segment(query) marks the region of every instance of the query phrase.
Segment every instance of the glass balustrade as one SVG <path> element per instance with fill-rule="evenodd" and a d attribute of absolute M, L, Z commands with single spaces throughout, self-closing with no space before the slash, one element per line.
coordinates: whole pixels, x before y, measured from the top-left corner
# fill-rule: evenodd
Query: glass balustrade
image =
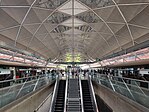
<path fill-rule="evenodd" d="M 19 98 L 20 98 L 25 95 L 27 95 L 27 94 L 37 90 L 38 89 L 47 84 L 49 84 L 53 82 L 56 78 L 56 73 L 55 75 L 47 74 L 45 75 L 37 76 L 33 76 L 29 77 L 21 78 L 15 80 L 11 79 L 13 80 L 8 80 L 0 81 L 0 108 L 18 99 Z"/>
<path fill-rule="evenodd" d="M 149 108 L 149 81 L 146 81 L 134 79 L 121 77 L 105 75 L 103 74 L 99 74 L 95 73 L 97 74 L 91 75 L 92 80 L 93 80 L 99 84 L 103 85 L 122 95 L 127 97 L 131 99 L 148 108 Z"/>

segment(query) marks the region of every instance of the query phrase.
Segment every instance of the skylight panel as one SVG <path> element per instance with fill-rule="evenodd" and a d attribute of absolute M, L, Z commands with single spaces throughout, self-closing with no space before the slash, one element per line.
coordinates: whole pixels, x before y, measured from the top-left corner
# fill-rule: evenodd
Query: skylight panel
<path fill-rule="evenodd" d="M 78 26 L 81 26 L 85 24 L 86 23 L 76 18 L 74 18 L 75 19 L 71 18 L 63 22 L 62 25 L 64 25 L 64 26 L 69 26 L 69 27 L 72 27 L 73 26 L 73 23 L 74 23 L 74 27 L 78 27 Z M 74 22 L 73 22 L 74 21 Z"/>
<path fill-rule="evenodd" d="M 86 7 L 75 0 L 74 1 L 74 7 L 73 4 L 72 0 L 71 1 L 62 6 L 59 10 L 58 8 L 59 11 L 70 15 L 73 15 L 73 7 L 74 9 L 74 15 L 76 15 L 80 13 L 84 12 L 88 10 L 88 8 L 86 8 Z"/>

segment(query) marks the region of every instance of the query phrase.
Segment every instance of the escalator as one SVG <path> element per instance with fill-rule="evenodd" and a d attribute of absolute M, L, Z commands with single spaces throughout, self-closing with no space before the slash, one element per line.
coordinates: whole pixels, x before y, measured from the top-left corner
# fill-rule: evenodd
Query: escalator
<path fill-rule="evenodd" d="M 81 103 L 80 92 L 79 83 L 78 79 L 69 79 L 68 84 L 68 90 L 67 103 L 67 107 L 66 111 L 69 112 L 81 112 L 82 108 L 81 107 Z"/>
<path fill-rule="evenodd" d="M 57 95 L 54 107 L 54 112 L 63 112 L 64 110 L 65 94 L 65 92 L 66 80 L 60 80 L 59 83 L 57 94 Z"/>
<path fill-rule="evenodd" d="M 66 78 L 66 80 L 61 80 L 57 79 L 54 90 L 53 95 L 52 101 L 51 104 L 51 108 L 49 112 L 98 112 L 96 101 L 92 85 L 91 80 L 82 80 L 79 78 Z"/>
<path fill-rule="evenodd" d="M 91 93 L 89 85 L 88 80 L 81 80 L 82 89 L 83 99 L 84 112 L 96 112 L 94 106 L 93 102 L 93 98 L 91 97 Z"/>

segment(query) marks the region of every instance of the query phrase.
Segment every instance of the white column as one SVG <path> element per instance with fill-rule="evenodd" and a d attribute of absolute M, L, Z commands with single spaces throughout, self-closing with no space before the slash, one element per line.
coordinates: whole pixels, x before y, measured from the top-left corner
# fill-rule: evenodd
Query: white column
<path fill-rule="evenodd" d="M 16 80 L 16 69 L 17 68 L 13 67 L 8 68 L 11 70 L 9 71 L 13 71 L 13 79 Z"/>

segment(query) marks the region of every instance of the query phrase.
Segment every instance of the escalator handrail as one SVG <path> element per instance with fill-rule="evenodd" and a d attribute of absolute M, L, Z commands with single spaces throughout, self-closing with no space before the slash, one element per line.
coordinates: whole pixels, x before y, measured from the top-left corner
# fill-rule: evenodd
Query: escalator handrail
<path fill-rule="evenodd" d="M 66 82 L 65 93 L 65 97 L 64 108 L 64 112 L 68 111 L 66 110 L 67 106 L 67 96 L 68 92 L 67 94 L 68 90 L 68 75 L 66 73 Z"/>
<path fill-rule="evenodd" d="M 91 76 L 89 76 L 89 82 L 91 89 L 91 93 L 93 97 L 93 101 L 95 102 L 93 102 L 96 110 L 95 111 L 95 112 L 99 112 L 96 100 L 95 94 L 92 83 L 91 78 Z"/>
<path fill-rule="evenodd" d="M 58 82 L 59 79 L 57 74 L 56 79 L 56 80 L 53 93 L 51 104 L 49 112 L 53 112 L 55 101 L 55 99 L 57 95 L 58 90 L 58 86 L 59 80 Z"/>
<path fill-rule="evenodd" d="M 82 89 L 81 80 L 79 76 L 79 81 L 80 91 L 81 103 L 82 112 L 84 112 L 84 107 L 83 100 L 83 96 Z"/>

